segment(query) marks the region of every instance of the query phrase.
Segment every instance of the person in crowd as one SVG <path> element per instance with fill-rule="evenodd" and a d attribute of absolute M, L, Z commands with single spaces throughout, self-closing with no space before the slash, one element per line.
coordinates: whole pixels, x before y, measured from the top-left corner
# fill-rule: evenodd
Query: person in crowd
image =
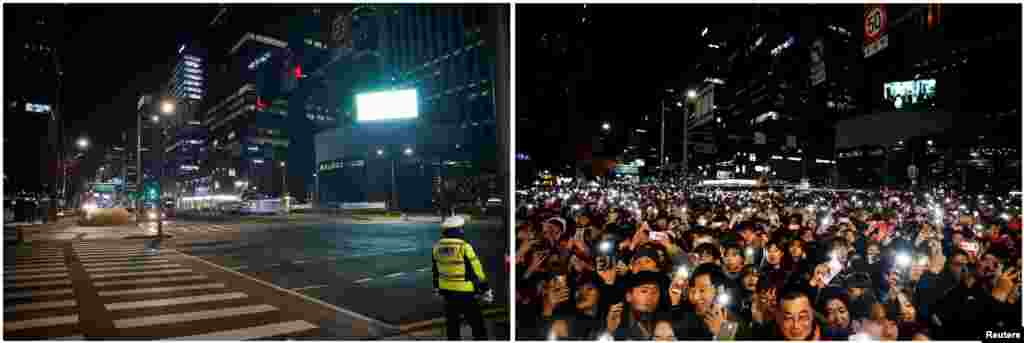
<path fill-rule="evenodd" d="M 818 312 L 824 315 L 826 322 L 825 331 L 822 335 L 830 340 L 847 340 L 849 336 L 856 333 L 856 320 L 852 318 L 849 306 L 850 302 L 848 294 L 842 289 L 832 288 L 822 296 L 818 306 Z"/>
<path fill-rule="evenodd" d="M 701 264 L 694 272 L 690 280 L 688 299 L 693 308 L 693 312 L 685 313 L 682 318 L 676 318 L 682 331 L 682 337 L 689 339 L 708 340 L 714 338 L 724 339 L 745 338 L 752 337 L 750 325 L 728 310 L 735 297 L 735 291 L 728 288 L 728 281 L 720 266 L 709 263 Z"/>
<path fill-rule="evenodd" d="M 740 280 L 743 275 L 743 269 L 746 265 L 746 260 L 744 250 L 741 246 L 734 241 L 727 241 L 722 246 L 722 250 L 724 253 L 723 271 L 726 277 L 732 285 L 738 286 L 742 281 Z"/>
<path fill-rule="evenodd" d="M 603 333 L 608 334 L 616 340 L 650 340 L 654 335 L 656 312 L 664 299 L 661 294 L 668 282 L 664 274 L 650 271 L 642 271 L 632 275 L 626 290 L 625 301 L 611 306 L 606 317 Z"/>

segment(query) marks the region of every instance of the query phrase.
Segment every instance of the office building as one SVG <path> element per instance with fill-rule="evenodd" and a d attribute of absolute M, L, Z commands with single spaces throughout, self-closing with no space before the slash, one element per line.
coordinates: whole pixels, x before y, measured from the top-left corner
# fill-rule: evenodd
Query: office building
<path fill-rule="evenodd" d="M 330 94 L 342 94 L 340 104 L 343 116 L 338 121 L 354 124 L 318 134 L 317 142 L 317 176 L 320 203 L 325 205 L 347 203 L 386 203 L 395 208 L 431 208 L 441 183 L 482 183 L 480 194 L 484 194 L 490 182 L 483 181 L 497 174 L 497 133 L 494 86 L 496 72 L 495 61 L 493 6 L 365 5 L 334 17 L 332 36 L 327 45 L 347 52 L 343 57 L 346 62 L 329 65 L 325 70 Z M 418 118 L 406 123 L 388 123 L 356 122 L 355 94 L 415 88 L 418 96 Z M 480 198 L 479 193 L 466 198 Z"/>
<path fill-rule="evenodd" d="M 19 33 L 5 38 L 4 47 L 6 51 L 4 81 L 4 136 L 7 141 L 4 148 L 5 164 L 5 190 L 48 193 L 57 191 L 62 132 L 60 128 L 61 80 L 63 76 L 59 51 L 64 38 L 64 5 L 35 5 L 19 4 L 4 7 L 5 31 Z M 71 151 L 67 146 L 63 149 Z"/>

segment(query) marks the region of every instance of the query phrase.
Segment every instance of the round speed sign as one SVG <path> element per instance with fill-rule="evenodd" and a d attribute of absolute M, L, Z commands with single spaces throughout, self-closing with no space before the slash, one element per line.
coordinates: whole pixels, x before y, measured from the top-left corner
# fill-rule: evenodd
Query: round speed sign
<path fill-rule="evenodd" d="M 876 6 L 869 9 L 865 14 L 864 28 L 865 30 L 865 37 L 870 40 L 877 39 L 881 34 L 887 23 L 886 21 L 886 17 L 884 8 L 880 6 Z"/>

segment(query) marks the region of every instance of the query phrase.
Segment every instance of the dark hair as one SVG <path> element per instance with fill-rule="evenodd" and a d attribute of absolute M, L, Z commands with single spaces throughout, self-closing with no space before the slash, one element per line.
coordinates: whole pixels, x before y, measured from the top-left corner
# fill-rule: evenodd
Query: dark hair
<path fill-rule="evenodd" d="M 774 245 L 775 246 L 780 250 L 782 251 L 786 251 L 787 246 L 786 245 L 786 240 L 780 236 L 776 236 L 768 241 L 764 246 L 765 250 L 767 251 L 770 247 Z"/>
<path fill-rule="evenodd" d="M 754 265 L 746 265 L 742 270 L 742 277 L 747 277 L 745 276 L 752 274 L 756 274 L 760 279 L 760 274 L 761 274 L 760 270 Z"/>
<path fill-rule="evenodd" d="M 727 279 L 720 266 L 712 264 L 702 264 L 696 268 L 689 280 L 689 287 L 695 287 L 695 281 L 699 276 L 708 275 L 713 286 L 717 287 L 726 285 Z"/>
<path fill-rule="evenodd" d="M 819 303 L 817 307 L 819 312 L 823 314 L 827 312 L 826 308 L 827 308 L 829 302 L 834 299 L 837 299 L 844 304 L 848 311 L 850 310 L 850 299 L 848 294 L 845 289 L 833 288 L 828 288 L 824 290 Z"/>
<path fill-rule="evenodd" d="M 735 241 L 726 241 L 722 244 L 721 248 L 722 258 L 731 250 L 736 250 L 739 255 L 743 255 L 742 247 Z"/>
<path fill-rule="evenodd" d="M 722 257 L 721 253 L 718 247 L 711 243 L 704 243 L 696 247 L 694 253 L 698 255 L 702 255 L 707 254 L 712 256 L 716 260 L 720 260 Z"/>
<path fill-rule="evenodd" d="M 807 299 L 809 304 L 811 301 L 810 296 L 803 290 L 795 286 L 789 286 L 782 291 L 782 295 L 778 299 L 778 303 L 777 305 L 781 306 L 784 302 L 796 300 L 802 297 Z M 813 307 L 813 304 L 810 305 Z"/>

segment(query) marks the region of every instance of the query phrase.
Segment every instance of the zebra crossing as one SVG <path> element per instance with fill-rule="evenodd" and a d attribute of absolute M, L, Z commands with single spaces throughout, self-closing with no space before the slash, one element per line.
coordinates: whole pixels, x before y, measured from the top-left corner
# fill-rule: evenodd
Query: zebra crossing
<path fill-rule="evenodd" d="M 165 230 L 170 233 L 177 234 L 199 234 L 220 233 L 239 232 L 239 226 L 235 225 L 200 224 L 173 223 L 165 228 Z"/>
<path fill-rule="evenodd" d="M 80 313 L 64 247 L 60 245 L 36 242 L 30 245 L 15 247 L 12 254 L 5 254 L 4 265 L 4 337 L 10 337 L 81 337 L 79 325 Z"/>
<path fill-rule="evenodd" d="M 311 334 L 318 331 L 318 325 L 284 316 L 280 309 L 251 296 L 246 292 L 214 278 L 193 267 L 182 254 L 171 251 L 106 245 L 102 243 L 78 242 L 73 245 L 75 254 L 108 314 L 121 337 L 141 337 L 167 339 L 254 339 Z"/>
<path fill-rule="evenodd" d="M 34 245 L 29 249 L 18 249 L 4 258 L 4 338 L 79 340 L 93 338 L 172 339 L 176 340 L 249 339 L 277 339 L 320 335 L 321 330 L 314 319 L 298 318 L 277 300 L 249 293 L 241 283 L 234 285 L 209 269 L 172 250 L 157 250 L 107 243 L 76 241 L 69 244 L 48 246 Z M 83 319 L 92 322 L 85 326 Z"/>

